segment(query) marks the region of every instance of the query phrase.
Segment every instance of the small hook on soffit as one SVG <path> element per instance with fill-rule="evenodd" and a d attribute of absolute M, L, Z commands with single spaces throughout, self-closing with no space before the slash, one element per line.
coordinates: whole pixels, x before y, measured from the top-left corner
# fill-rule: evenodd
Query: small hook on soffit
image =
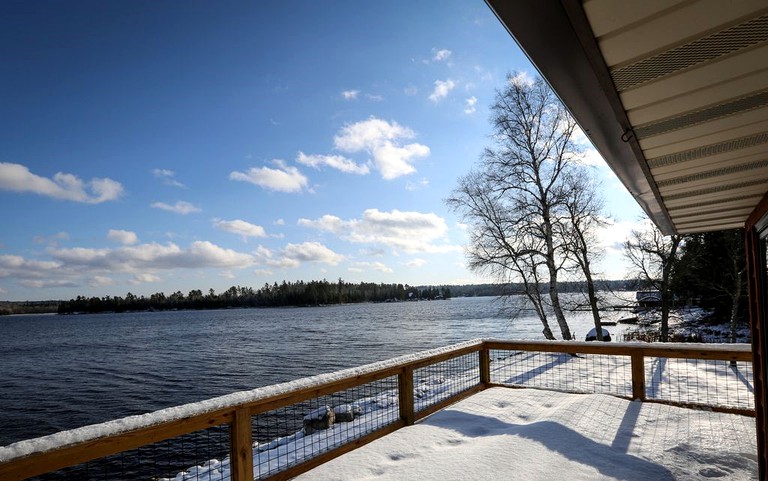
<path fill-rule="evenodd" d="M 636 138 L 635 134 L 632 128 L 631 127 L 625 129 L 621 137 L 621 140 L 626 143 L 633 139 L 634 138 Z"/>

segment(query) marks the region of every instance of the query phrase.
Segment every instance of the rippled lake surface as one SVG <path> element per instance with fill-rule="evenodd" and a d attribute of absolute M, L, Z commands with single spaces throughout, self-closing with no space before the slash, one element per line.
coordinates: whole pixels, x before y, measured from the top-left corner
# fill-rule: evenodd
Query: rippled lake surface
<path fill-rule="evenodd" d="M 445 301 L 362 304 L 321 307 L 247 309 L 82 315 L 0 316 L 0 445 L 113 419 L 354 366 L 481 337 L 542 339 L 540 322 L 528 312 L 520 312 L 491 297 L 457 298 Z M 582 339 L 592 324 L 591 315 L 583 311 L 569 315 L 570 328 Z M 606 318 L 616 318 L 619 314 L 609 313 Z"/>

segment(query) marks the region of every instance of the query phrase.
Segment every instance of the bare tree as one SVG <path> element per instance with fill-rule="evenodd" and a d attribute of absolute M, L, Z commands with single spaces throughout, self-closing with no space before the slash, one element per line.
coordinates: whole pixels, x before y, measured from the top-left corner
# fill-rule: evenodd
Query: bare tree
<path fill-rule="evenodd" d="M 524 285 L 526 295 L 542 321 L 545 337 L 553 338 L 546 314 L 551 310 L 558 324 L 563 339 L 570 340 L 572 336 L 561 305 L 558 288 L 558 276 L 568 261 L 561 223 L 567 222 L 568 173 L 580 152 L 573 139 L 576 123 L 541 78 L 529 82 L 522 76 L 510 76 L 503 89 L 498 92 L 492 108 L 495 146 L 484 151 L 479 169 L 460 180 L 458 187 L 447 201 L 448 205 L 461 214 L 470 225 L 471 244 L 468 250 L 471 269 L 489 270 L 503 280 L 514 279 Z"/>
<path fill-rule="evenodd" d="M 730 324 L 730 339 L 733 344 L 737 341 L 738 327 L 738 312 L 739 304 L 742 294 L 743 276 L 746 269 L 746 265 L 738 262 L 744 258 L 742 254 L 741 258 L 735 253 L 729 253 L 731 261 L 731 265 L 732 281 L 727 292 L 731 300 L 731 309 L 729 322 Z"/>
<path fill-rule="evenodd" d="M 608 220 L 602 216 L 603 206 L 603 199 L 597 194 L 598 190 L 593 179 L 587 175 L 582 169 L 569 175 L 567 186 L 568 197 L 565 205 L 568 216 L 567 223 L 562 224 L 563 229 L 562 236 L 565 241 L 566 252 L 584 278 L 587 290 L 586 294 L 596 331 L 597 340 L 603 341 L 600 307 L 594 277 L 593 257 L 599 253 L 597 234 L 597 230 L 608 225 Z"/>
<path fill-rule="evenodd" d="M 636 230 L 632 231 L 630 238 L 625 241 L 624 250 L 625 257 L 629 260 L 636 274 L 649 286 L 660 292 L 661 300 L 661 342 L 667 342 L 669 337 L 669 313 L 672 303 L 673 294 L 670 286 L 673 273 L 679 259 L 679 249 L 683 237 L 679 235 L 664 236 L 654 225 L 641 231 Z"/>
<path fill-rule="evenodd" d="M 724 236 L 730 236 L 731 241 L 727 243 L 726 256 L 729 261 L 728 266 L 730 271 L 728 276 L 724 276 L 725 280 L 729 278 L 730 282 L 725 282 L 719 286 L 722 292 L 729 296 L 731 301 L 731 307 L 729 323 L 730 325 L 730 338 L 732 343 L 737 342 L 738 320 L 739 318 L 738 313 L 739 305 L 742 295 L 742 287 L 744 283 L 744 276 L 746 269 L 746 260 L 743 248 L 744 246 L 744 237 L 742 229 L 732 231 L 732 233 L 723 233 Z"/>

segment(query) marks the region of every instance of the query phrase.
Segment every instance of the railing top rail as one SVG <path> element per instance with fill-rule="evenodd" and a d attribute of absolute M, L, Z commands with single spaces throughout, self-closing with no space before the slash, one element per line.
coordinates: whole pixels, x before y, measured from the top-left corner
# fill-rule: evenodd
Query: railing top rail
<path fill-rule="evenodd" d="M 72 446 L 85 444 L 102 439 L 153 430 L 162 425 L 177 423 L 181 421 L 199 420 L 201 422 L 188 422 L 189 432 L 226 423 L 231 413 L 238 408 L 248 407 L 283 398 L 305 391 L 343 384 L 356 379 L 368 379 L 384 376 L 396 375 L 401 369 L 424 366 L 462 353 L 480 350 L 485 340 L 476 339 L 470 341 L 389 359 L 361 366 L 240 392 L 230 394 L 198 402 L 167 408 L 149 413 L 82 427 L 37 438 L 17 442 L 0 448 L 0 466 L 15 460 Z M 200 423 L 207 424 L 200 428 Z M 217 420 L 212 424 L 211 419 Z"/>
<path fill-rule="evenodd" d="M 504 340 L 500 339 L 485 339 L 486 347 L 490 349 L 513 349 L 531 351 L 617 355 L 629 356 L 633 354 L 640 354 L 651 357 L 686 358 L 697 359 L 751 361 L 751 344 L 708 344 L 686 343 L 646 343 L 636 342 L 610 343 L 567 341 Z"/>

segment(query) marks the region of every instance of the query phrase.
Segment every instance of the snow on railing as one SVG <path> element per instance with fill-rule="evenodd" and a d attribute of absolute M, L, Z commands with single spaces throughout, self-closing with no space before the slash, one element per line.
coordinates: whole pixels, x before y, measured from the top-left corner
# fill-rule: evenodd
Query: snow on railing
<path fill-rule="evenodd" d="M 100 470 L 118 470 L 99 479 L 210 480 L 287 479 L 346 452 L 407 425 L 493 384 L 612 394 L 629 398 L 653 400 L 686 405 L 711 404 L 718 409 L 745 414 L 754 409 L 751 393 L 751 354 L 747 345 L 682 345 L 477 340 L 332 373 L 230 395 L 21 442 L 0 448 L 0 479 L 19 480 L 73 466 L 75 479 L 89 479 L 90 470 L 80 463 L 94 462 Z"/>

